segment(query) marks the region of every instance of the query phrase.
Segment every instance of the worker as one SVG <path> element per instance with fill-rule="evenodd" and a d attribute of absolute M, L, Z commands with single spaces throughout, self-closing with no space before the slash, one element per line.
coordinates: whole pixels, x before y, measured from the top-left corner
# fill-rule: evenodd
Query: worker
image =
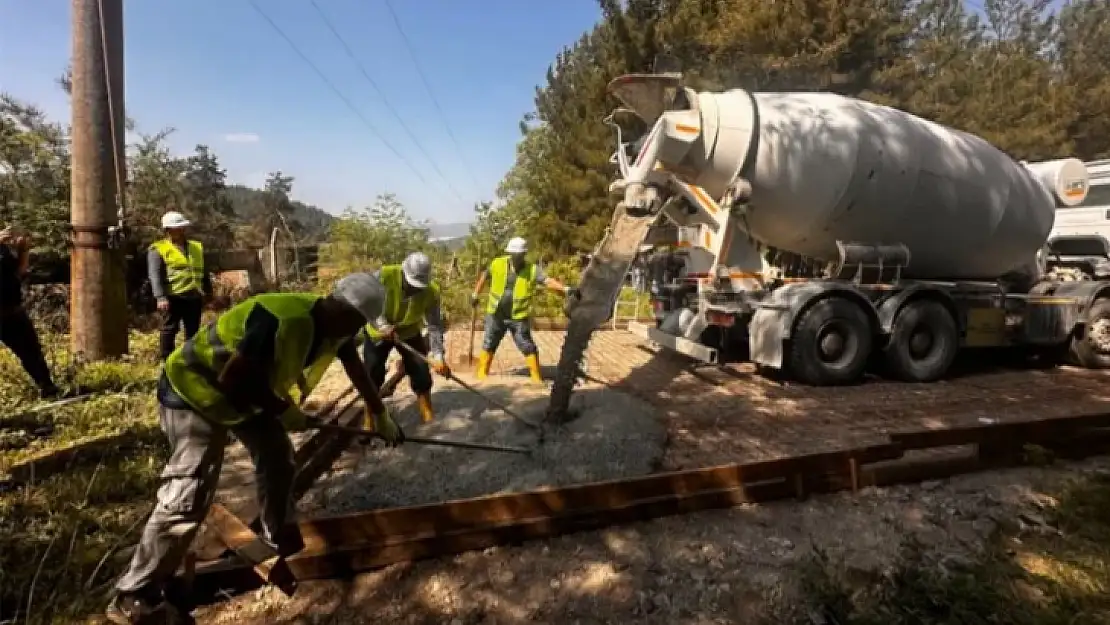
<path fill-rule="evenodd" d="M 430 396 L 433 383 L 431 372 L 446 376 L 450 371 L 446 363 L 444 343 L 444 327 L 440 303 L 440 288 L 432 277 L 432 262 L 425 253 L 416 252 L 408 255 L 400 264 L 382 266 L 375 274 L 385 288 L 387 295 L 382 316 L 366 327 L 368 339 L 364 343 L 364 362 L 371 379 L 379 386 L 384 382 L 386 362 L 392 350 L 397 346 L 404 371 L 408 375 L 423 422 L 434 420 L 434 412 Z M 402 342 L 428 358 L 431 365 L 396 345 L 397 341 Z M 426 341 L 422 333 L 425 324 L 429 332 Z"/>
<path fill-rule="evenodd" d="M 186 340 L 192 337 L 199 329 L 205 297 L 212 293 L 211 278 L 205 267 L 203 246 L 200 242 L 187 237 L 187 229 L 192 223 L 178 211 L 169 211 L 164 214 L 161 221 L 166 237 L 151 243 L 148 253 L 148 272 L 153 294 L 157 302 L 157 308 L 164 316 L 160 339 L 160 356 L 163 361 L 173 352 L 178 331 L 183 325 Z"/>
<path fill-rule="evenodd" d="M 10 227 L 5 227 L 0 233 L 0 341 L 12 351 L 20 361 L 22 366 L 37 387 L 43 399 L 55 398 L 61 393 L 53 381 L 50 370 L 45 360 L 42 347 L 35 328 L 23 305 L 22 283 L 29 271 L 29 256 L 30 240 L 28 236 L 16 232 Z"/>
<path fill-rule="evenodd" d="M 574 289 L 566 286 L 556 279 L 546 276 L 542 269 L 533 263 L 526 261 L 527 243 L 522 237 L 513 237 L 505 248 L 506 255 L 494 259 L 478 279 L 471 297 L 471 305 L 477 307 L 481 302 L 481 292 L 488 281 L 490 285 L 486 308 L 485 328 L 477 375 L 480 380 L 488 376 L 492 358 L 506 332 L 511 331 L 515 344 L 525 357 L 531 380 L 538 383 L 543 382 L 538 359 L 538 349 L 531 335 L 532 304 L 536 285 L 541 284 L 548 289 L 567 295 L 573 295 Z"/>
<path fill-rule="evenodd" d="M 214 498 L 229 433 L 244 444 L 255 465 L 261 530 L 258 538 L 283 556 L 302 548 L 299 535 L 284 533 L 295 469 L 293 447 L 285 431 L 304 431 L 310 419 L 299 407 L 337 357 L 365 403 L 365 424 L 392 446 L 404 442 L 404 435 L 365 373 L 353 339 L 365 324 L 381 315 L 386 289 L 368 273 L 357 273 L 343 277 L 328 296 L 300 293 L 267 293 L 254 296 L 228 310 L 167 357 L 158 385 L 160 423 L 171 445 L 171 457 L 162 472 L 157 501 L 126 573 L 116 582 L 117 593 L 106 610 L 111 623 L 136 623 L 153 614 L 188 619 L 166 597 L 167 584 L 183 559 Z"/>

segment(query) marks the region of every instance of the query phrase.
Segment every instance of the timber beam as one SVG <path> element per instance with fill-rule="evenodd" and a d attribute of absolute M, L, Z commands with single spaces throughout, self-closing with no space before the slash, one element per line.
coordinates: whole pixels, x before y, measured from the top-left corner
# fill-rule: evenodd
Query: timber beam
<path fill-rule="evenodd" d="M 499 495 L 307 520 L 297 523 L 305 548 L 284 561 L 296 580 L 342 577 L 393 564 L 673 515 L 840 491 L 942 478 L 1022 462 L 1015 455 L 997 456 L 997 448 L 1021 449 L 1034 444 L 1062 456 L 1080 457 L 1110 450 L 1110 412 L 1017 423 L 1010 423 L 893 434 L 887 443 L 834 452 L 650 475 L 643 477 Z M 199 563 L 194 577 L 199 600 L 230 588 L 242 590 L 259 584 L 250 564 L 236 558 Z M 974 454 L 921 460 L 904 457 L 908 451 L 974 445 Z"/>

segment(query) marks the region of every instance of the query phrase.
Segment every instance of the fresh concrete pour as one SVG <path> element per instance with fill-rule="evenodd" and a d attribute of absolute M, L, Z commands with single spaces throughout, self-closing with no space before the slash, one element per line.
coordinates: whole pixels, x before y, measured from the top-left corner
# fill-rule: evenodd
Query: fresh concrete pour
<path fill-rule="evenodd" d="M 438 380 L 433 396 L 437 420 L 421 424 L 411 394 L 393 401 L 393 408 L 408 435 L 533 449 L 529 455 L 480 451 L 407 443 L 390 450 L 379 442 L 363 446 L 356 465 L 322 477 L 297 507 L 302 516 L 332 515 L 382 508 L 422 504 L 643 475 L 654 471 L 662 460 L 667 431 L 651 406 L 629 395 L 597 385 L 586 385 L 576 391 L 570 407 L 579 417 L 564 425 L 531 428 L 474 394 L 447 381 Z M 492 378 L 477 388 L 507 404 L 514 412 L 535 423 L 541 420 L 549 400 L 549 391 L 518 378 Z"/>

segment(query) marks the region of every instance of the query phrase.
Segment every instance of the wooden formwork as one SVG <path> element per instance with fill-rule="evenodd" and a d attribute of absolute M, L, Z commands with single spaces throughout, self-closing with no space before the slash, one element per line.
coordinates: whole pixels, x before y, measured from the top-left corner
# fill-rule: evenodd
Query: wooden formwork
<path fill-rule="evenodd" d="M 204 599 L 218 592 L 272 583 L 290 593 L 296 581 L 343 576 L 392 564 L 678 514 L 848 490 L 926 480 L 1023 463 L 1030 444 L 1064 457 L 1081 457 L 1106 451 L 1110 413 L 1096 413 L 1032 421 L 896 433 L 880 444 L 832 452 L 650 475 L 634 478 L 306 520 L 296 524 L 305 548 L 279 563 L 274 553 L 257 550 L 256 540 L 243 523 L 225 518 L 219 524 L 220 534 L 237 555 L 198 563 L 193 576 L 193 596 Z M 967 447 L 967 452 L 920 458 L 920 452 Z"/>

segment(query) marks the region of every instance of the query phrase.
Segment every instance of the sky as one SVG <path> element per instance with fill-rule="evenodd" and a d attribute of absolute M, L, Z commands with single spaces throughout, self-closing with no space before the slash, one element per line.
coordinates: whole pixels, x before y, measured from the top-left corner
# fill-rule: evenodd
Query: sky
<path fill-rule="evenodd" d="M 294 177 L 293 197 L 332 212 L 369 205 L 379 193 L 393 192 L 414 217 L 444 224 L 470 220 L 474 202 L 494 199 L 496 187 L 514 160 L 521 116 L 533 109 L 535 91 L 558 52 L 578 39 L 601 16 L 595 0 L 530 1 L 526 0 L 390 0 L 315 0 L 358 61 L 353 61 L 309 0 L 254 0 L 261 8 L 342 94 L 341 98 L 246 0 L 133 0 L 125 2 L 125 109 L 143 134 L 174 127 L 168 143 L 176 154 L 188 154 L 199 143 L 208 144 L 219 157 L 231 182 L 260 187 L 268 171 L 279 170 Z M 54 119 L 69 122 L 68 98 L 55 82 L 68 63 L 71 50 L 70 0 L 0 0 L 0 89 L 37 106 Z M 416 57 L 416 64 L 387 7 L 391 5 Z M 430 96 L 417 66 L 435 95 Z"/>

